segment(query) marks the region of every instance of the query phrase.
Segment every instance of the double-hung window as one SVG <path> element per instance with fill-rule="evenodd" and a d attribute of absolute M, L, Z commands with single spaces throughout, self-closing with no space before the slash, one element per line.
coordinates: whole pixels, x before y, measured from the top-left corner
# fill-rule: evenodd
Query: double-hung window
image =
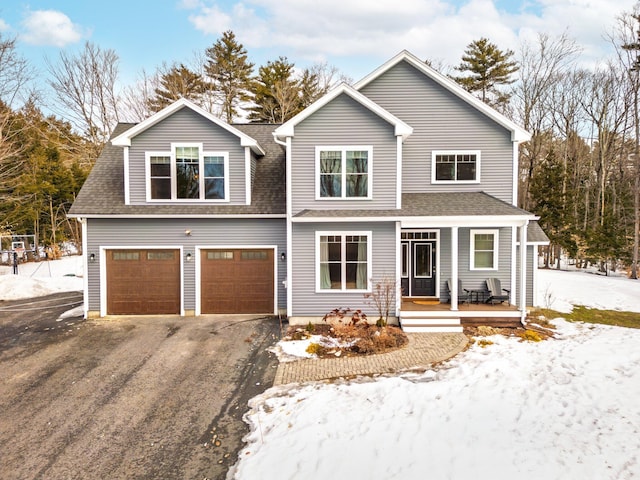
<path fill-rule="evenodd" d="M 480 180 L 480 151 L 432 151 L 432 183 L 478 183 Z"/>
<path fill-rule="evenodd" d="M 173 144 L 170 152 L 146 152 L 148 190 L 147 198 L 151 201 L 157 200 L 222 201 L 228 201 L 228 152 L 205 152 L 202 144 Z"/>
<path fill-rule="evenodd" d="M 371 232 L 344 232 L 340 233 L 328 232 L 316 232 L 316 283 L 318 291 L 370 291 L 369 280 L 371 269 Z"/>
<path fill-rule="evenodd" d="M 316 147 L 317 178 L 316 183 L 316 197 L 320 199 L 336 198 L 341 199 L 365 199 L 370 198 L 371 186 L 372 146 L 348 146 L 346 147 Z"/>
<path fill-rule="evenodd" d="M 498 270 L 498 230 L 470 230 L 470 270 Z"/>

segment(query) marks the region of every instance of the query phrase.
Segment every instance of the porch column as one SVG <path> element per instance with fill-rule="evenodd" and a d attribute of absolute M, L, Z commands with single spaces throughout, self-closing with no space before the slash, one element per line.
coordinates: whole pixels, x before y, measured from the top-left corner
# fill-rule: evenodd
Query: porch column
<path fill-rule="evenodd" d="M 451 227 L 451 259 L 450 263 L 451 267 L 451 295 L 450 308 L 453 312 L 458 310 L 458 227 Z"/>
<path fill-rule="evenodd" d="M 527 231 L 528 221 L 526 221 L 520 229 L 520 279 L 519 306 L 521 314 L 521 321 L 524 323 L 526 315 L 526 295 L 527 253 Z"/>

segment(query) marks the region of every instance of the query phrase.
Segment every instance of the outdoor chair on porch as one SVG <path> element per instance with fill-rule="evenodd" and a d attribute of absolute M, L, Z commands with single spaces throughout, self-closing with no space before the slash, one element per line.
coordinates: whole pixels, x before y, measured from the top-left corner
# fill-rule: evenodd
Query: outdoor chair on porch
<path fill-rule="evenodd" d="M 458 278 L 458 294 L 457 296 L 459 304 L 464 303 L 469 303 L 471 300 L 471 294 L 469 290 L 463 288 L 462 281 Z M 452 283 L 451 279 L 447 279 L 447 287 L 449 295 L 449 303 L 451 302 L 452 294 Z"/>
<path fill-rule="evenodd" d="M 493 304 L 498 303 L 508 302 L 510 297 L 510 290 L 502 288 L 500 280 L 496 278 L 490 278 L 486 280 L 487 288 L 489 292 L 488 298 L 484 302 Z M 501 293 L 506 291 L 506 294 Z"/>

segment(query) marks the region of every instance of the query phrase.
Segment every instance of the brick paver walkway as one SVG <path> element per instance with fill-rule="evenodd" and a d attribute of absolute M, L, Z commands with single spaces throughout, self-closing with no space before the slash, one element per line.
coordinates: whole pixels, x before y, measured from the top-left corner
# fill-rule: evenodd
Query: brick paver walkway
<path fill-rule="evenodd" d="M 279 385 L 361 375 L 392 373 L 418 367 L 426 367 L 433 363 L 443 361 L 454 356 L 463 350 L 469 342 L 468 338 L 463 333 L 408 333 L 409 343 L 403 348 L 383 354 L 322 359 L 304 359 L 296 361 L 280 363 L 277 369 L 274 385 Z"/>

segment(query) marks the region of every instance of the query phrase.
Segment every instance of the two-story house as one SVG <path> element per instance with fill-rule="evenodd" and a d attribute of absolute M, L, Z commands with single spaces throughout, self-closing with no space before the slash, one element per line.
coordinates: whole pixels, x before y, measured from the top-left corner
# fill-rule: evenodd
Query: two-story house
<path fill-rule="evenodd" d="M 375 310 L 363 300 L 377 282 L 391 278 L 396 289 L 394 315 L 404 327 L 427 326 L 435 330 L 459 329 L 465 318 L 523 318 L 527 306 L 535 303 L 536 245 L 548 241 L 530 213 L 516 207 L 518 144 L 528 140 L 530 134 L 409 53 L 402 52 L 353 86 L 340 85 L 283 125 L 230 125 L 183 99 L 136 125 L 118 125 L 69 213 L 82 221 L 86 264 L 85 299 L 86 315 L 149 314 L 197 315 L 219 313 L 285 314 L 293 324 L 317 321 L 336 307 L 361 308 L 375 318 Z M 458 305 L 458 280 L 469 290 L 484 290 L 486 278 L 498 278 L 510 292 L 510 306 L 486 306 L 481 303 Z"/>

